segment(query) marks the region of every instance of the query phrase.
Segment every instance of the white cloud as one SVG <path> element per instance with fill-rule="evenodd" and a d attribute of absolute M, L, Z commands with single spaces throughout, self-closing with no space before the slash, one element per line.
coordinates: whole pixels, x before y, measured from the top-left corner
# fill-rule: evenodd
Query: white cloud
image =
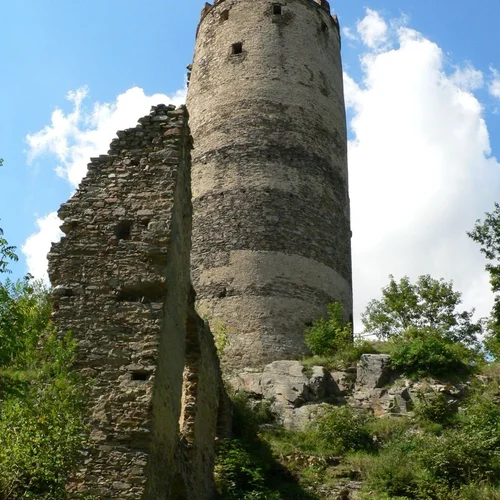
<path fill-rule="evenodd" d="M 500 74 L 495 68 L 491 67 L 490 68 L 492 75 L 492 79 L 488 87 L 489 93 L 494 97 L 500 99 Z"/>
<path fill-rule="evenodd" d="M 384 20 L 377 11 L 367 8 L 366 11 L 366 16 L 356 24 L 357 31 L 360 36 L 363 43 L 372 49 L 377 48 L 382 45 L 387 41 L 388 26 Z"/>
<path fill-rule="evenodd" d="M 356 82 L 345 74 L 346 104 L 351 108 L 352 118 L 349 123 L 354 138 L 349 144 L 349 159 L 353 246 L 354 288 L 357 329 L 361 328 L 359 317 L 369 300 L 380 296 L 380 288 L 388 283 L 388 275 L 415 277 L 427 273 L 437 278 L 453 279 L 457 290 L 463 291 L 465 307 L 475 307 L 481 316 L 489 314 L 492 298 L 483 259 L 478 247 L 465 234 L 486 211 L 491 211 L 500 190 L 500 165 L 490 154 L 489 137 L 480 102 L 471 92 L 479 83 L 479 75 L 465 69 L 464 78 L 446 74 L 444 67 L 445 59 L 440 47 L 413 30 L 401 27 L 390 33 L 387 43 L 396 48 L 379 51 L 370 39 L 364 40 L 369 49 L 361 58 L 362 82 Z M 366 17 L 375 18 L 372 11 Z"/>
<path fill-rule="evenodd" d="M 342 34 L 348 39 L 353 41 L 357 40 L 357 38 L 355 34 L 353 33 L 349 27 L 343 27 L 342 30 Z"/>
<path fill-rule="evenodd" d="M 483 87 L 484 82 L 483 73 L 480 71 L 475 69 L 469 61 L 465 65 L 457 67 L 451 78 L 454 84 L 461 88 L 465 90 L 471 91 L 476 90 Z"/>
<path fill-rule="evenodd" d="M 86 172 L 90 157 L 106 153 L 110 142 L 118 130 L 132 127 L 136 125 L 137 119 L 149 112 L 151 106 L 161 103 L 173 103 L 177 105 L 185 102 L 185 90 L 179 91 L 172 98 L 163 94 L 155 94 L 148 97 L 140 87 L 134 87 L 119 95 L 114 103 L 94 103 L 92 110 L 86 110 L 82 105 L 88 94 L 88 89 L 84 87 L 74 91 L 68 92 L 66 99 L 73 103 L 73 110 L 67 114 L 57 108 L 52 114 L 51 123 L 36 133 L 28 135 L 26 139 L 29 147 L 28 154 L 30 161 L 44 154 L 50 154 L 55 155 L 60 163 L 56 170 L 59 175 L 69 181 L 73 187 L 77 187 Z"/>
<path fill-rule="evenodd" d="M 149 113 L 151 106 L 162 103 L 167 104 L 172 103 L 178 105 L 185 102 L 186 90 L 178 90 L 173 97 L 162 94 L 146 95 L 140 87 L 134 87 L 119 95 L 113 103 L 94 103 L 90 110 L 84 106 L 89 91 L 85 86 L 77 90 L 69 92 L 66 97 L 73 104 L 73 109 L 66 114 L 58 108 L 52 114 L 50 123 L 41 130 L 27 136 L 28 150 L 28 157 L 30 161 L 45 155 L 54 156 L 59 163 L 56 169 L 57 174 L 68 181 L 74 189 L 85 175 L 90 158 L 107 152 L 111 141 L 115 136 L 117 131 L 135 126 L 139 118 Z M 54 212 L 37 220 L 38 231 L 28 238 L 22 249 L 27 259 L 28 271 L 36 277 L 47 280 L 46 267 L 46 256 L 51 242 L 58 241 L 61 235 L 59 229 L 60 221 Z"/>
<path fill-rule="evenodd" d="M 52 242 L 56 242 L 61 238 L 62 234 L 59 228 L 61 222 L 56 212 L 52 212 L 46 216 L 37 219 L 36 224 L 38 228 L 37 232 L 28 237 L 26 241 L 22 247 L 22 251 L 26 257 L 29 272 L 37 279 L 42 279 L 48 283 L 47 267 L 48 263 L 47 258 L 47 254 L 50 250 Z"/>

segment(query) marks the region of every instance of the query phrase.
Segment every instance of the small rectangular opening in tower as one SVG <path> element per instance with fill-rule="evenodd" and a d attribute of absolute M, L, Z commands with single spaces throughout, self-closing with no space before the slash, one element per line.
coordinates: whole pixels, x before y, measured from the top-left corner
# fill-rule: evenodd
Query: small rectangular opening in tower
<path fill-rule="evenodd" d="M 276 4 L 274 5 L 273 6 L 273 14 L 276 15 L 282 15 L 282 6 L 277 4 Z"/>
<path fill-rule="evenodd" d="M 223 22 L 228 20 L 229 16 L 229 10 L 223 10 L 220 16 L 220 21 Z"/>
<path fill-rule="evenodd" d="M 136 371 L 132 372 L 131 376 L 131 380 L 134 381 L 145 381 L 149 380 L 150 374 L 146 371 L 141 371 L 143 370 L 139 371 Z"/>
<path fill-rule="evenodd" d="M 239 43 L 234 43 L 232 46 L 232 53 L 233 55 L 242 54 L 243 50 L 242 51 L 243 43 L 241 42 L 237 42 Z"/>

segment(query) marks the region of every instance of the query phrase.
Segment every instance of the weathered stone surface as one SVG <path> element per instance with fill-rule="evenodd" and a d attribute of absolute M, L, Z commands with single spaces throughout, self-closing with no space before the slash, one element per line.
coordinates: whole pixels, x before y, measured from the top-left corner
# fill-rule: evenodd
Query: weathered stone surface
<path fill-rule="evenodd" d="M 273 3 L 268 0 L 230 0 L 205 6 L 199 28 L 187 100 L 195 148 L 193 152 L 193 198 L 194 208 L 192 269 L 199 307 L 225 323 L 230 334 L 223 358 L 226 367 L 237 371 L 246 366 L 261 367 L 275 360 L 299 358 L 307 352 L 303 333 L 305 324 L 325 314 L 328 301 L 341 301 L 347 320 L 352 312 L 352 292 L 349 207 L 347 165 L 347 144 L 338 22 L 330 13 L 326 1 L 290 0 L 281 6 L 282 15 L 273 15 Z M 241 54 L 231 54 L 236 42 L 243 43 Z"/>
<path fill-rule="evenodd" d="M 345 396 L 349 394 L 353 391 L 356 381 L 356 371 L 336 371 L 334 372 L 330 372 L 333 382 L 337 388 L 334 394 L 337 396 Z"/>
<path fill-rule="evenodd" d="M 383 354 L 363 354 L 359 362 L 357 367 L 356 388 L 361 387 L 368 389 L 380 388 L 389 383 L 391 375 L 390 362 L 390 356 Z"/>
<path fill-rule="evenodd" d="M 296 408 L 285 407 L 280 409 L 278 416 L 280 424 L 286 428 L 292 430 L 304 430 L 308 426 L 326 410 L 330 405 L 322 403 L 315 404 L 309 404 Z"/>
<path fill-rule="evenodd" d="M 70 201 L 62 205 L 59 213 L 66 235 L 49 253 L 49 274 L 54 287 L 53 299 L 54 321 L 61 335 L 70 329 L 78 342 L 77 369 L 92 379 L 88 419 L 91 430 L 84 461 L 68 486 L 71 495 L 91 495 L 100 499 L 120 498 L 126 500 L 148 498 L 210 499 L 214 494 L 212 471 L 216 430 L 226 412 L 221 404 L 226 403 L 218 361 L 212 336 L 194 310 L 194 295 L 190 286 L 191 213 L 190 166 L 191 141 L 185 109 L 161 105 L 153 108 L 150 115 L 140 120 L 141 126 L 119 132 L 108 154 L 91 160 L 87 175 Z M 165 134 L 170 128 L 180 133 Z"/>
<path fill-rule="evenodd" d="M 263 396 L 269 399 L 273 398 L 276 403 L 285 405 L 300 406 L 307 401 L 311 399 L 311 393 L 309 385 L 309 380 L 305 373 L 303 365 L 298 361 L 275 361 L 264 368 L 261 380 L 262 392 Z"/>

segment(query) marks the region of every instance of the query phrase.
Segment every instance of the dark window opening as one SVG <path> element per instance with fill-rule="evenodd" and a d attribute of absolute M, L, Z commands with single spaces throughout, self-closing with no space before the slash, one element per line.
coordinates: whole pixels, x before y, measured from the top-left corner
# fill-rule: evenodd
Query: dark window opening
<path fill-rule="evenodd" d="M 239 43 L 234 43 L 232 46 L 232 53 L 233 55 L 242 54 L 243 51 L 242 48 L 243 45 L 242 42 L 237 42 Z"/>
<path fill-rule="evenodd" d="M 324 22 L 321 23 L 321 28 L 323 32 L 326 32 L 328 29 L 328 27 L 326 23 Z"/>
<path fill-rule="evenodd" d="M 149 380 L 150 375 L 149 372 L 145 371 L 133 371 L 131 375 L 131 380 L 136 381 L 145 381 Z"/>
<path fill-rule="evenodd" d="M 129 240 L 130 238 L 132 223 L 129 221 L 122 221 L 117 225 L 115 229 L 115 233 L 116 237 L 120 240 Z"/>
<path fill-rule="evenodd" d="M 274 6 L 273 4 L 273 14 L 276 15 L 282 15 L 282 6 L 280 5 L 275 4 Z"/>
<path fill-rule="evenodd" d="M 223 22 L 228 20 L 229 16 L 229 10 L 225 10 L 221 13 L 220 17 L 220 21 Z"/>
<path fill-rule="evenodd" d="M 165 288 L 163 284 L 143 282 L 137 284 L 120 287 L 117 293 L 117 302 L 136 302 L 144 304 L 162 302 L 165 296 Z"/>

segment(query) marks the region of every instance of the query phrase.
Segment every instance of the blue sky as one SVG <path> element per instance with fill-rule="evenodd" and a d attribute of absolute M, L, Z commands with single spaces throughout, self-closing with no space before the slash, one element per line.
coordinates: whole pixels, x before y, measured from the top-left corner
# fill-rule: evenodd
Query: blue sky
<path fill-rule="evenodd" d="M 380 0 L 363 3 L 341 0 L 331 3 L 343 29 L 343 58 L 351 144 L 349 156 L 352 210 L 355 301 L 357 315 L 386 282 L 388 274 L 416 276 L 425 273 L 454 280 L 468 307 L 476 306 L 482 315 L 489 313 L 491 297 L 479 250 L 464 234 L 500 196 L 500 169 L 495 157 L 500 154 L 500 80 L 498 76 L 500 36 L 497 25 L 500 15 L 500 0 L 481 2 L 421 0 Z M 57 224 L 53 212 L 70 196 L 84 171 L 87 156 L 105 153 L 115 130 L 130 126 L 153 104 L 172 99 L 182 103 L 186 65 L 191 62 L 196 26 L 204 0 L 134 2 L 129 0 L 48 1 L 18 0 L 1 5 L 2 27 L 0 38 L 1 89 L 0 156 L 6 161 L 0 172 L 0 224 L 9 242 L 19 247 L 20 262 L 12 268 L 16 277 L 28 271 L 43 276 L 45 252 L 50 239 L 56 238 Z"/>

